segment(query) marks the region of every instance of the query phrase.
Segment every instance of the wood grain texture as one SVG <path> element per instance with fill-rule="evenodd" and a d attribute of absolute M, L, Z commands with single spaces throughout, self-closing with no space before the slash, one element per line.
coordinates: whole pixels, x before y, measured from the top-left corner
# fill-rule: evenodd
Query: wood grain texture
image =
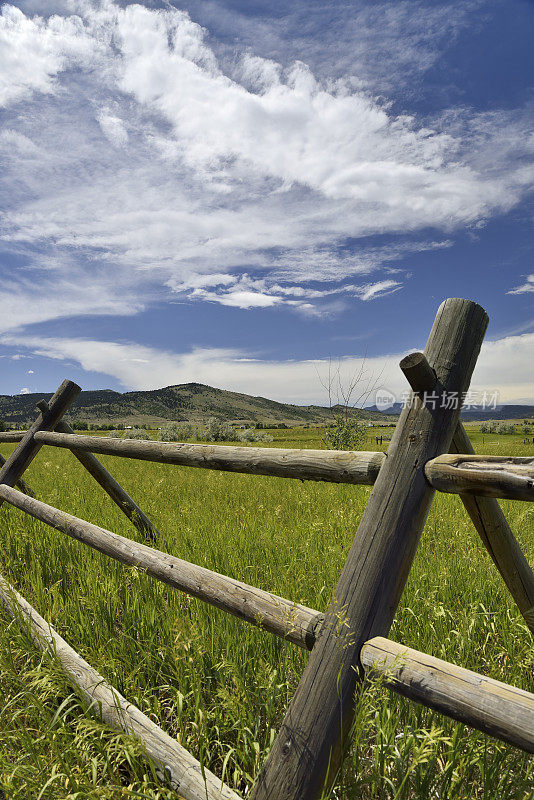
<path fill-rule="evenodd" d="M 20 489 L 23 492 L 31 497 L 35 496 L 34 492 L 30 488 L 29 486 L 21 477 L 16 484 Z M 0 454 L 0 468 L 6 463 L 6 459 Z"/>
<path fill-rule="evenodd" d="M 388 687 L 403 695 L 530 753 L 534 753 L 534 694 L 492 679 L 381 637 L 375 637 L 364 644 L 361 653 L 361 662 L 366 670 L 385 675 Z"/>
<path fill-rule="evenodd" d="M 72 682 L 80 691 L 93 712 L 112 727 L 122 730 L 140 740 L 148 756 L 154 763 L 161 779 L 166 783 L 170 783 L 179 796 L 187 800 L 239 800 L 238 795 L 228 788 L 212 773 L 201 765 L 190 753 L 139 710 L 136 706 L 129 702 L 77 653 L 36 611 L 33 607 L 0 576 L 0 602 L 28 635 L 37 647 L 58 659 L 64 671 Z"/>
<path fill-rule="evenodd" d="M 64 380 L 49 402 L 49 411 L 41 412 L 34 423 L 25 434 L 17 446 L 0 469 L 0 483 L 9 486 L 15 485 L 40 449 L 42 445 L 34 439 L 35 433 L 41 430 L 52 430 L 82 389 L 71 381 Z"/>
<path fill-rule="evenodd" d="M 26 431 L 10 431 L 8 432 L 0 432 L 0 443 L 16 443 L 20 442 L 26 433 Z"/>
<path fill-rule="evenodd" d="M 448 450 L 458 421 L 459 409 L 425 407 L 417 397 L 402 412 L 385 459 L 368 502 L 331 603 L 302 677 L 273 746 L 251 794 L 253 800 L 315 800 L 332 784 L 340 764 L 353 718 L 356 687 L 362 676 L 359 655 L 364 642 L 375 636 L 387 634 L 408 575 L 434 492 L 424 476 L 424 464 L 430 459 Z M 444 302 L 440 307 L 425 350 L 426 357 L 437 376 L 436 390 L 461 393 L 467 390 L 488 321 L 485 311 L 477 304 L 464 300 L 452 299 Z"/>
<path fill-rule="evenodd" d="M 241 582 L 138 543 L 61 511 L 4 485 L 0 485 L 0 498 L 41 521 L 83 543 L 127 565 L 138 567 L 151 576 L 223 610 L 305 648 L 313 646 L 315 631 L 324 617 L 313 610 Z"/>
<path fill-rule="evenodd" d="M 437 382 L 437 376 L 433 368 L 430 366 L 424 353 L 420 352 L 413 352 L 405 357 L 400 361 L 399 365 L 408 380 L 412 389 L 417 393 L 432 392 Z"/>
<path fill-rule="evenodd" d="M 445 454 L 431 460 L 425 466 L 425 474 L 434 489 L 442 492 L 462 494 L 471 494 L 480 496 L 529 501 L 534 501 L 534 457 L 492 456 L 465 454 Z"/>
<path fill-rule="evenodd" d="M 373 484 L 385 458 L 382 452 L 310 450 L 174 443 L 87 436 L 81 435 L 69 436 L 65 434 L 44 432 L 37 435 L 37 440 L 42 444 L 102 454 L 119 456 L 167 464 L 306 480 L 361 484 Z"/>
<path fill-rule="evenodd" d="M 156 539 L 159 533 L 151 521 L 135 502 L 92 453 L 73 450 L 73 454 L 116 504 L 131 521 L 140 532 L 152 539 Z M 74 431 L 66 421 L 60 419 L 55 427 L 55 431 L 68 434 L 74 434 Z M 49 407 L 44 399 L 36 405 L 41 410 L 45 410 Z"/>

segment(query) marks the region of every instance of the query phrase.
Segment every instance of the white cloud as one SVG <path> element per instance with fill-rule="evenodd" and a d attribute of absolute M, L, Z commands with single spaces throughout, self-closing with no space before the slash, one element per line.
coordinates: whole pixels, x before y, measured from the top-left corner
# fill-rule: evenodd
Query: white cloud
<path fill-rule="evenodd" d="M 298 404 L 327 403 L 325 386 L 331 362 L 324 359 L 294 360 L 264 360 L 249 352 L 222 348 L 197 348 L 185 353 L 174 353 L 136 344 L 77 339 L 44 338 L 10 334 L 1 338 L 1 343 L 27 348 L 33 355 L 73 361 L 86 370 L 102 373 L 118 379 L 126 389 L 153 389 L 180 383 L 198 382 L 221 388 Z M 476 392 L 499 392 L 499 403 L 534 401 L 534 368 L 533 364 L 534 334 L 524 334 L 484 343 L 470 387 Z M 346 386 L 364 365 L 365 375 L 361 385 L 362 391 L 376 382 L 401 399 L 408 386 L 397 364 L 406 352 L 363 359 L 357 355 L 341 358 L 339 364 L 341 384 Z M 415 343 L 413 349 L 419 349 L 424 343 Z"/>
<path fill-rule="evenodd" d="M 507 294 L 519 294 L 530 293 L 534 292 L 534 274 L 531 274 L 526 277 L 525 283 L 507 292 Z"/>
<path fill-rule="evenodd" d="M 526 117 L 514 111 L 475 115 L 464 109 L 442 116 L 431 129 L 423 119 L 394 114 L 390 105 L 355 82 L 321 79 L 301 61 L 283 63 L 282 53 L 267 59 L 249 51 L 231 68 L 201 27 L 180 10 L 74 0 L 58 1 L 56 16 L 27 16 L 13 6 L 4 6 L 0 27 L 0 96 L 6 104 L 6 123 L 0 137 L 6 200 L 0 233 L 14 254 L 33 270 L 30 277 L 23 268 L 5 284 L 3 329 L 79 314 L 131 314 L 178 291 L 182 298 L 242 308 L 279 307 L 310 314 L 330 313 L 344 298 L 372 299 L 399 289 L 406 276 L 391 273 L 408 254 L 451 245 L 453 239 L 427 233 L 429 228 L 449 232 L 478 224 L 520 202 L 533 179 L 528 163 L 534 149 Z M 425 11 L 420 3 L 356 10 L 347 22 L 356 48 L 366 53 L 378 13 L 382 15 L 386 40 L 398 40 L 397 62 L 412 65 L 434 59 L 433 45 L 465 23 L 464 3 Z M 398 234 L 396 246 L 359 245 L 358 239 L 376 234 Z M 362 283 L 348 280 L 382 270 Z M 39 9 L 39 0 L 31 0 L 32 12 Z"/>
<path fill-rule="evenodd" d="M 104 134 L 113 146 L 122 147 L 126 145 L 128 141 L 128 134 L 125 127 L 124 121 L 118 117 L 103 112 L 99 114 L 97 119 Z"/>
<path fill-rule="evenodd" d="M 296 62 L 281 81 L 268 61 L 269 80 L 261 93 L 251 92 L 222 73 L 212 53 L 204 41 L 204 31 L 178 11 L 156 12 L 133 4 L 117 14 L 117 33 L 122 59 L 117 65 L 120 88 L 173 125 L 181 157 L 187 166 L 204 175 L 206 180 L 234 161 L 233 172 L 247 170 L 270 179 L 275 178 L 288 188 L 298 183 L 330 200 L 352 199 L 358 207 L 374 208 L 376 227 L 383 220 L 390 228 L 450 225 L 475 221 L 500 203 L 499 187 L 486 182 L 467 165 L 456 163 L 457 144 L 448 135 L 419 126 L 412 117 L 393 117 L 383 105 L 362 91 L 349 92 L 341 85 L 333 90 L 322 88 L 305 64 Z"/>
<path fill-rule="evenodd" d="M 499 390 L 499 403 L 530 399 L 534 403 L 534 361 L 532 357 L 534 350 L 534 332 L 520 335 L 506 337 L 493 341 L 484 342 L 473 378 L 473 386 L 478 389 Z"/>
<path fill-rule="evenodd" d="M 34 370 L 31 370 L 31 369 L 27 371 L 27 374 L 34 374 Z"/>
<path fill-rule="evenodd" d="M 392 2 L 352 3 L 326 3 L 322 0 L 309 0 L 304 4 L 293 4 L 285 8 L 283 15 L 262 13 L 261 4 L 252 14 L 248 8 L 241 12 L 234 4 L 221 3 L 217 0 L 189 0 L 188 7 L 203 25 L 208 25 L 216 38 L 220 34 L 229 44 L 217 43 L 217 52 L 225 63 L 235 64 L 236 48 L 254 50 L 248 65 L 251 85 L 260 87 L 265 79 L 271 78 L 265 63 L 289 65 L 296 60 L 305 61 L 323 80 L 350 75 L 355 85 L 364 86 L 379 93 L 400 91 L 404 93 L 414 80 L 420 91 L 420 76 L 439 61 L 443 53 L 453 46 L 462 30 L 477 31 L 485 22 L 483 10 L 491 4 L 484 0 L 452 0 L 446 3 L 428 3 L 417 0 L 399 0 Z M 246 79 L 239 64 L 236 73 L 241 81 Z M 257 56 L 263 56 L 264 64 L 258 63 Z"/>
<path fill-rule="evenodd" d="M 174 281 L 170 283 L 174 291 L 192 299 L 214 302 L 224 305 L 245 309 L 283 305 L 292 307 L 306 314 L 314 314 L 329 313 L 332 304 L 323 305 L 321 310 L 308 301 L 326 298 L 336 295 L 343 295 L 357 297 L 364 301 L 387 295 L 399 290 L 402 286 L 401 282 L 390 279 L 361 285 L 346 284 L 336 287 L 318 289 L 292 284 L 281 284 L 269 279 L 256 279 L 246 274 L 237 277 L 225 275 L 223 281 L 220 276 L 210 276 L 196 275 L 183 282 Z"/>
<path fill-rule="evenodd" d="M 19 390 L 19 394 L 23 395 L 28 394 L 30 394 L 30 390 L 28 387 L 24 387 Z"/>
<path fill-rule="evenodd" d="M 93 265 L 93 273 L 87 272 L 70 263 L 70 266 L 63 265 L 66 275 L 60 267 L 59 274 L 44 269 L 45 275 L 33 269 L 21 270 L 18 278 L 4 279 L 2 287 L 2 314 L 0 318 L 0 332 L 18 329 L 23 325 L 44 322 L 50 320 L 91 315 L 131 315 L 141 310 L 143 299 L 135 297 L 130 284 L 126 285 L 118 276 L 107 274 Z M 37 282 L 40 290 L 35 291 Z"/>
<path fill-rule="evenodd" d="M 82 20 L 76 16 L 52 16 L 48 20 L 38 17 L 31 19 L 25 16 L 21 10 L 14 6 L 6 4 L 2 8 L 0 18 L 0 106 L 26 98 L 34 91 L 49 93 L 56 90 L 54 78 L 72 63 L 87 63 L 91 53 L 97 44 L 96 40 L 88 35 L 84 29 Z"/>
<path fill-rule="evenodd" d="M 400 282 L 392 280 L 385 280 L 374 283 L 365 285 L 366 286 L 361 287 L 360 295 L 361 299 L 365 301 L 386 295 L 398 291 L 401 287 Z"/>

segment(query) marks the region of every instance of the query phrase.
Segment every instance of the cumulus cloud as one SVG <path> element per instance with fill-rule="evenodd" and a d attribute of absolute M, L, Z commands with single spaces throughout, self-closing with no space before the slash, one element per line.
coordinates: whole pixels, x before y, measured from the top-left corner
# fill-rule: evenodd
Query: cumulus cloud
<path fill-rule="evenodd" d="M 44 338 L 10 334 L 0 338 L 1 343 L 25 348 L 34 355 L 77 362 L 86 370 L 112 376 L 120 381 L 125 389 L 153 389 L 180 383 L 199 382 L 216 387 L 298 404 L 328 403 L 324 387 L 332 363 L 326 359 L 289 360 L 264 360 L 245 350 L 222 348 L 196 348 L 184 353 L 175 353 L 137 344 L 82 339 Z M 532 360 L 534 334 L 522 334 L 484 343 L 473 377 L 471 388 L 480 396 L 485 392 L 490 396 L 497 392 L 499 403 L 534 401 L 534 370 Z M 370 387 L 375 383 L 393 393 L 400 400 L 408 387 L 398 365 L 406 351 L 369 358 L 356 355 L 339 359 L 340 383 L 346 387 L 364 367 L 363 387 Z M 420 341 L 410 351 L 423 347 Z"/>
<path fill-rule="evenodd" d="M 46 20 L 40 17 L 29 18 L 17 7 L 7 4 L 2 7 L 0 18 L 0 106 L 4 106 L 28 97 L 34 92 L 51 93 L 56 89 L 54 78 L 71 64 L 90 64 L 92 51 L 98 46 L 97 41 L 85 31 L 83 22 L 79 16 L 53 16 Z"/>

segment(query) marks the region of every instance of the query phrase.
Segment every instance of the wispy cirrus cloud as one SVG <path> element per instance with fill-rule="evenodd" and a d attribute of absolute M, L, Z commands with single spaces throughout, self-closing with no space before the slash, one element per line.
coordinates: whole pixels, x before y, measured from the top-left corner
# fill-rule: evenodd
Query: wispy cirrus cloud
<path fill-rule="evenodd" d="M 322 80 L 350 76 L 355 86 L 364 87 L 376 93 L 406 91 L 412 89 L 414 79 L 420 92 L 422 75 L 438 62 L 444 52 L 455 44 L 463 30 L 477 31 L 484 22 L 486 13 L 497 4 L 488 0 L 465 0 L 431 4 L 416 0 L 399 0 L 394 3 L 382 2 L 347 4 L 324 3 L 320 0 L 310 0 L 304 5 L 292 4 L 283 15 L 271 14 L 271 4 L 259 2 L 243 11 L 234 3 L 209 0 L 189 0 L 187 6 L 193 17 L 208 27 L 215 36 L 215 51 L 223 63 L 234 69 L 237 80 L 244 80 L 241 63 L 235 60 L 236 46 L 253 53 L 249 68 L 250 87 L 254 88 L 261 84 L 261 75 L 255 71 L 254 55 L 271 61 L 273 71 L 296 60 L 306 62 Z M 334 50 L 337 55 L 334 62 L 331 55 Z"/>
<path fill-rule="evenodd" d="M 534 274 L 526 275 L 526 279 L 524 283 L 508 291 L 507 294 L 521 294 L 530 293 L 534 292 Z"/>

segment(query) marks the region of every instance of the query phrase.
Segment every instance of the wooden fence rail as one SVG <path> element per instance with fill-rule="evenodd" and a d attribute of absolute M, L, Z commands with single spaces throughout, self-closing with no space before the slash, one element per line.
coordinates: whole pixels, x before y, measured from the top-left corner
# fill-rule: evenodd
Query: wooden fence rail
<path fill-rule="evenodd" d="M 124 564 L 140 568 L 150 576 L 305 648 L 311 647 L 315 638 L 314 632 L 322 617 L 315 611 L 267 592 L 131 540 L 64 512 L 6 486 L 0 484 L 0 498 L 46 524 Z"/>
<path fill-rule="evenodd" d="M 137 543 L 47 505 L 37 500 L 26 498 L 10 487 L 0 486 L 0 497 L 21 510 L 79 541 L 127 565 L 139 567 L 148 575 L 311 651 L 324 621 L 324 615 L 317 611 Z M 378 637 L 365 643 L 361 652 L 361 661 L 364 669 L 384 674 L 388 688 L 473 727 L 530 752 L 534 752 L 534 695 L 506 685 L 382 638 Z"/>
<path fill-rule="evenodd" d="M 384 675 L 388 688 L 439 712 L 530 753 L 534 753 L 534 694 L 492 679 L 381 637 L 375 637 L 364 644 L 360 654 L 361 663 L 368 672 Z"/>
<path fill-rule="evenodd" d="M 139 739 L 149 757 L 154 763 L 162 781 L 171 785 L 184 800 L 240 800 L 239 796 L 227 787 L 212 773 L 200 764 L 190 753 L 139 710 L 136 706 L 129 702 L 95 670 L 52 628 L 22 596 L 0 576 L 0 602 L 8 612 L 21 626 L 38 648 L 57 658 L 67 676 L 81 692 L 90 708 L 94 709 L 104 722 Z"/>
<path fill-rule="evenodd" d="M 356 686 L 367 673 L 379 674 L 392 690 L 530 752 L 534 752 L 534 695 L 385 639 L 394 616 L 435 490 L 458 493 L 530 628 L 534 634 L 534 576 L 495 498 L 534 500 L 534 459 L 476 456 L 459 418 L 460 406 L 426 407 L 426 392 L 449 393 L 460 398 L 467 389 L 487 323 L 487 316 L 481 307 L 470 301 L 451 299 L 440 306 L 424 353 L 410 354 L 400 365 L 414 393 L 401 415 L 387 454 L 379 453 L 201 445 L 115 439 L 74 434 L 61 417 L 81 389 L 65 380 L 48 404 L 41 400 L 39 416 L 27 432 L 0 434 L 0 442 L 19 442 L 0 470 L 0 505 L 5 501 L 75 539 L 123 563 L 140 568 L 153 577 L 311 651 L 310 658 L 269 755 L 249 795 L 252 800 L 319 800 L 332 784 L 346 748 L 356 700 Z M 92 454 L 97 453 L 192 467 L 328 482 L 374 485 L 349 555 L 325 615 L 299 604 L 141 544 L 63 512 L 11 487 L 22 484 L 22 474 L 44 444 L 70 449 L 144 535 L 156 532 L 151 522 Z M 230 800 L 238 796 L 125 700 L 107 683 L 0 577 L 0 601 L 27 629 L 38 646 L 53 651 L 89 701 L 100 703 L 104 719 L 136 735 L 185 800 Z"/>
<path fill-rule="evenodd" d="M 530 457 L 492 456 L 464 454 L 444 454 L 430 461 L 425 465 L 425 474 L 432 486 L 439 491 L 443 492 L 528 501 L 534 501 L 534 458 Z"/>
<path fill-rule="evenodd" d="M 10 431 L 6 432 L 0 432 L 0 444 L 5 443 L 19 443 L 25 435 L 27 431 Z"/>
<path fill-rule="evenodd" d="M 116 456 L 174 465 L 306 480 L 367 485 L 374 484 L 387 455 L 378 451 L 335 451 L 174 443 L 92 436 L 75 434 L 66 423 L 60 422 L 56 428 L 64 432 L 38 431 L 34 437 L 36 442 L 71 450 L 90 472 L 92 464 L 86 463 L 93 453 Z M 425 475 L 431 486 L 441 492 L 473 495 L 530 501 L 534 501 L 534 457 L 475 456 L 466 454 L 440 455 L 425 464 Z M 107 492 L 110 482 L 97 477 Z M 106 471 L 95 458 L 99 470 Z M 22 439 L 22 434 L 17 434 L 17 440 Z M 118 505 L 125 502 L 119 498 Z"/>
<path fill-rule="evenodd" d="M 69 435 L 53 432 L 39 432 L 36 439 L 40 444 L 149 461 L 158 463 L 306 480 L 359 484 L 373 484 L 385 459 L 382 452 L 310 450 L 161 442 L 78 435 Z"/>

